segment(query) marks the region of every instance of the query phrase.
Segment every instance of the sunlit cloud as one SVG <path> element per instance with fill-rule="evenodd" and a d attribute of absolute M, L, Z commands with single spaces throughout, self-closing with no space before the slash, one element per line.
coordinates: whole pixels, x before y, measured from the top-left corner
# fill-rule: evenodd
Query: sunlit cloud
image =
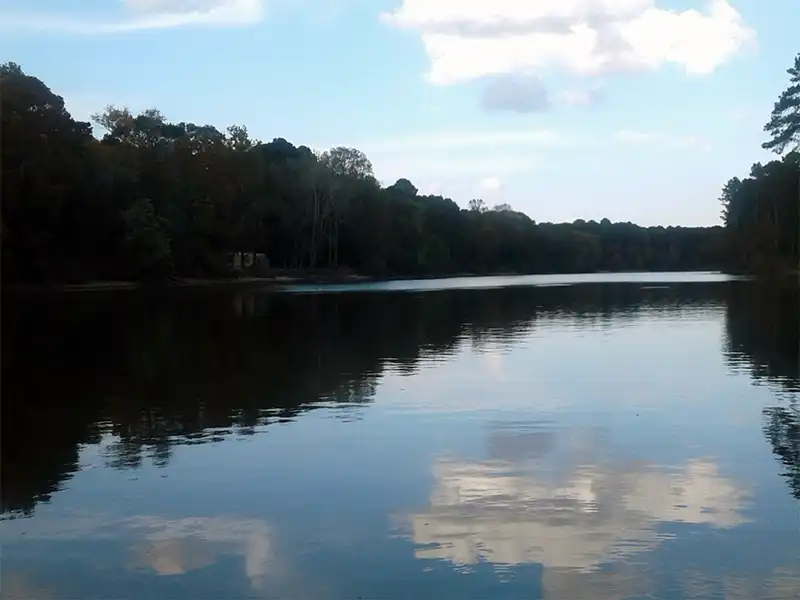
<path fill-rule="evenodd" d="M 381 14 L 382 21 L 391 26 L 416 32 L 421 37 L 430 65 L 427 77 L 434 84 L 449 85 L 496 75 L 534 71 L 558 70 L 581 76 L 609 73 L 654 70 L 668 64 L 678 65 L 690 74 L 706 74 L 712 72 L 755 39 L 755 32 L 745 24 L 739 12 L 726 0 L 710 0 L 703 11 L 693 9 L 680 11 L 659 8 L 654 0 L 505 0 L 404 0 L 398 9 Z"/>

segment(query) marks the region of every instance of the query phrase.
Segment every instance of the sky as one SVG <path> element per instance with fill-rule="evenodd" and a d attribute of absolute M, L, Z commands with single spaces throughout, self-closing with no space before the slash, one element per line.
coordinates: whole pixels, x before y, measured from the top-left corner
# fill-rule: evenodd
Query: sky
<path fill-rule="evenodd" d="M 320 150 L 342 145 L 365 151 L 384 186 L 405 176 L 423 192 L 446 195 L 465 207 L 471 198 L 482 197 L 488 205 L 507 203 L 542 223 L 605 218 L 648 225 L 711 225 L 719 223 L 721 186 L 732 176 L 747 176 L 751 163 L 775 157 L 761 149 L 764 125 L 775 101 L 788 82 L 786 71 L 799 51 L 800 4 L 793 0 L 0 0 L 0 60 L 16 62 L 63 97 L 74 118 L 84 120 L 109 104 L 140 110 L 156 106 L 171 120 L 215 125 L 244 124 L 254 138 L 268 141 L 278 137 Z"/>

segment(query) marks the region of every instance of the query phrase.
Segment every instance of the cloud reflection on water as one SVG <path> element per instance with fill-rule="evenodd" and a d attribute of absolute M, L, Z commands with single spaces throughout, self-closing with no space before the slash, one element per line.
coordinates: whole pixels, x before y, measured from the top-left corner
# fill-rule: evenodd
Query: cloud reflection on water
<path fill-rule="evenodd" d="M 626 598 L 645 584 L 632 566 L 640 553 L 654 548 L 672 536 L 665 524 L 685 523 L 727 530 L 749 521 L 744 512 L 750 497 L 745 489 L 723 476 L 712 458 L 696 457 L 669 468 L 638 460 L 629 460 L 611 452 L 602 430 L 571 431 L 557 438 L 551 429 L 495 427 L 490 437 L 488 459 L 472 461 L 443 456 L 431 467 L 435 482 L 427 510 L 410 516 L 410 537 L 416 545 L 415 558 L 445 560 L 462 569 L 469 569 L 481 562 L 491 563 L 498 570 L 518 565 L 537 563 L 544 567 L 543 586 L 552 592 L 546 597 L 566 597 L 555 589 L 610 588 L 602 598 Z M 608 566 L 625 572 L 611 577 Z"/>
<path fill-rule="evenodd" d="M 177 575 L 212 564 L 220 554 L 234 554 L 243 555 L 245 562 L 245 572 L 253 590 L 264 589 L 272 560 L 272 534 L 268 525 L 260 520 L 242 520 L 223 518 L 187 518 L 172 520 L 146 516 L 137 516 L 121 521 L 119 525 L 144 533 L 144 540 L 136 545 L 134 567 L 148 566 L 160 575 Z"/>
<path fill-rule="evenodd" d="M 172 576 L 183 575 L 213 564 L 226 555 L 241 556 L 244 560 L 244 573 L 253 591 L 264 591 L 271 576 L 282 577 L 281 567 L 275 559 L 273 548 L 273 530 L 267 523 L 259 519 L 241 519 L 225 517 L 190 517 L 175 519 L 143 515 L 120 518 L 111 516 L 74 514 L 68 517 L 49 519 L 43 515 L 34 520 L 7 521 L 3 538 L 12 539 L 20 532 L 25 532 L 25 540 L 72 541 L 88 538 L 95 542 L 105 540 L 122 542 L 130 551 L 129 569 L 148 569 L 160 576 Z"/>

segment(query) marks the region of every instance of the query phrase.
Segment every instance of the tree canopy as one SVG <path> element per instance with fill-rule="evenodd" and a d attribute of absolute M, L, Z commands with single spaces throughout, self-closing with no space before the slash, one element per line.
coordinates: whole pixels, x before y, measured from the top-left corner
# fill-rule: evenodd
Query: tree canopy
<path fill-rule="evenodd" d="M 278 137 L 269 142 L 253 139 L 245 126 L 231 126 L 223 131 L 211 125 L 171 121 L 156 108 L 137 113 L 112 105 L 92 117 L 93 124 L 75 120 L 66 109 L 63 99 L 14 62 L 0 66 L 2 149 L 2 268 L 5 281 L 71 282 L 176 277 L 219 277 L 278 269 L 347 269 L 373 276 L 713 269 L 728 266 L 747 268 L 796 256 L 797 203 L 787 201 L 797 154 L 755 169 L 747 180 L 731 179 L 723 193 L 725 227 L 642 227 L 632 224 L 577 220 L 572 223 L 539 223 L 505 203 L 490 207 L 478 197 L 462 209 L 450 198 L 423 194 L 406 178 L 384 187 L 376 178 L 369 157 L 355 148 L 339 147 L 319 152 Z M 776 120 L 777 141 L 797 134 L 789 116 Z M 791 98 L 797 99 L 796 83 L 786 98 L 775 105 L 791 116 Z"/>
<path fill-rule="evenodd" d="M 724 186 L 721 197 L 730 263 L 739 269 L 747 271 L 785 270 L 800 263 L 800 53 L 787 73 L 790 77 L 789 85 L 780 95 L 764 128 L 771 137 L 761 146 L 784 156 L 765 165 L 757 163 L 752 166 L 749 176 L 743 180 L 737 177 L 730 179 Z"/>
<path fill-rule="evenodd" d="M 763 144 L 764 148 L 782 154 L 789 148 L 797 149 L 800 144 L 800 54 L 798 54 L 792 67 L 786 70 L 790 77 L 789 85 L 780 95 L 774 106 L 769 120 L 764 127 L 764 131 L 770 133 L 770 139 Z"/>

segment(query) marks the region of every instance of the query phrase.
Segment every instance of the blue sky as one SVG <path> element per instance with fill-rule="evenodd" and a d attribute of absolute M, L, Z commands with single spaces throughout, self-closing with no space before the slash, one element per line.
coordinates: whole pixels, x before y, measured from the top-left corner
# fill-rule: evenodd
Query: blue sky
<path fill-rule="evenodd" d="M 371 158 L 378 178 L 386 184 L 405 176 L 424 192 L 447 194 L 464 207 L 471 197 L 484 197 L 489 204 L 507 202 L 539 221 L 607 218 L 646 224 L 701 225 L 719 222 L 719 190 L 729 177 L 746 175 L 752 162 L 772 157 L 760 149 L 762 126 L 787 79 L 786 71 L 799 51 L 800 9 L 793 0 L 331 0 L 0 0 L 0 54 L 42 79 L 65 99 L 74 117 L 83 119 L 110 103 L 137 110 L 157 106 L 168 118 L 216 125 L 243 124 L 259 139 L 279 137 L 320 149 L 342 144 L 359 148 Z"/>

